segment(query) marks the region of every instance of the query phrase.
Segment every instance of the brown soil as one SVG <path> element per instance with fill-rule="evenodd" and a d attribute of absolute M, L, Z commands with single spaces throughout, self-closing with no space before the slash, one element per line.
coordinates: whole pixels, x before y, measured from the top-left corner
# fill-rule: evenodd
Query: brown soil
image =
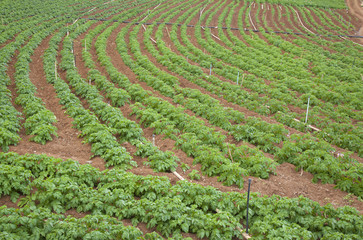
<path fill-rule="evenodd" d="M 30 78 L 37 88 L 37 94 L 45 103 L 47 108 L 53 112 L 57 118 L 58 137 L 44 145 L 29 142 L 29 136 L 25 135 L 24 129 L 20 131 L 20 136 L 23 140 L 16 146 L 12 146 L 10 150 L 21 154 L 30 153 L 44 153 L 50 156 L 64 159 L 71 158 L 83 164 L 87 164 L 92 153 L 90 144 L 82 144 L 82 139 L 78 138 L 79 132 L 72 127 L 72 120 L 67 116 L 59 103 L 52 85 L 47 83 L 43 69 L 42 55 L 48 47 L 49 35 L 34 52 L 30 66 Z M 277 167 L 276 174 L 267 179 L 262 179 L 251 177 L 252 181 L 251 191 L 270 196 L 275 194 L 292 198 L 302 195 L 323 205 L 329 203 L 336 207 L 341 207 L 347 205 L 357 208 L 359 212 L 363 215 L 363 204 L 356 197 L 334 188 L 336 186 L 331 184 L 312 183 L 312 174 L 295 170 L 295 166 L 285 163 Z M 140 84 L 143 88 L 151 91 L 155 95 L 172 103 L 171 99 L 161 96 L 159 93 L 138 80 L 136 75 L 125 65 L 116 49 L 115 40 L 120 29 L 126 25 L 121 25 L 110 35 L 106 51 L 115 67 L 129 78 L 131 82 Z M 188 173 L 194 169 L 201 171 L 200 164 L 193 166 L 193 158 L 187 156 L 183 151 L 174 149 L 174 141 L 168 139 L 164 140 L 159 134 L 156 138 L 156 145 L 163 151 L 172 151 L 185 163 L 192 167 L 184 173 L 179 166 L 177 172 L 188 180 Z M 138 167 L 131 170 L 134 174 L 144 175 L 167 176 L 173 185 L 179 179 L 171 173 L 156 173 L 150 168 L 144 165 L 146 159 L 134 156 L 134 160 L 138 163 Z M 195 182 L 204 186 L 212 186 L 224 191 L 247 192 L 247 183 L 243 189 L 232 186 L 225 186 L 214 177 L 207 177 L 202 175 L 201 179 Z M 224 105 L 251 115 L 255 114 L 239 106 L 229 103 L 223 99 L 209 93 L 178 75 L 184 86 L 198 89 L 203 92 L 217 99 Z M 88 70 L 83 64 L 81 53 L 82 48 L 81 43 L 85 33 L 74 42 L 77 67 L 82 77 L 86 77 Z M 15 56 L 8 68 L 8 73 L 13 82 L 9 87 L 15 100 L 16 94 L 14 79 L 14 65 L 17 61 Z M 363 20 L 363 12 L 357 9 L 357 1 L 346 0 L 353 14 Z M 91 51 L 96 64 L 97 68 L 104 76 L 109 77 L 106 71 L 97 60 L 97 56 L 93 41 Z M 12 203 L 9 196 L 2 196 L 0 200 L 0 205 L 5 205 L 9 207 L 17 207 L 16 203 Z M 92 159 L 91 165 L 104 170 L 104 161 L 97 157 Z M 129 116 L 131 111 L 129 105 L 125 105 L 121 110 L 127 118 L 139 122 L 134 116 Z M 271 28 L 275 25 L 271 23 L 277 20 L 277 14 L 274 16 L 266 11 L 266 20 Z M 170 72 L 162 66 L 145 50 L 141 50 L 143 54 L 149 57 L 151 61 L 161 69 Z M 78 213 L 74 210 L 68 210 L 65 215 L 71 215 L 77 217 L 83 217 L 88 213 Z M 164 32 L 164 40 L 176 53 L 180 54 Z M 122 144 L 132 155 L 137 150 L 130 143 Z M 150 141 L 153 129 L 149 128 L 143 128 L 145 135 Z M 146 233 L 153 230 L 147 229 L 145 224 L 138 224 L 139 229 Z M 139 36 L 139 41 L 143 49 L 143 32 L 142 27 Z M 285 26 L 279 25 L 282 29 L 293 27 L 284 19 Z M 196 47 L 200 47 L 194 37 L 188 37 Z M 194 29 L 190 27 L 187 32 L 189 36 L 194 36 Z M 279 11 L 279 7 L 265 4 L 264 7 L 273 8 Z M 195 24 L 199 17 L 195 17 L 190 24 Z M 195 234 L 185 235 L 196 239 Z M 23 110 L 18 106 L 13 102 L 18 111 Z M 124 220 L 125 225 L 130 224 L 130 220 Z M 216 25 L 217 17 L 211 22 Z M 233 24 L 238 20 L 235 14 Z M 267 121 L 275 122 L 269 118 L 263 119 Z M 214 6 L 208 5 L 205 11 Z M 59 71 L 60 75 L 64 78 L 64 73 Z M 187 114 L 194 115 L 189 110 Z M 233 141 L 230 137 L 227 141 Z M 248 177 L 243 178 L 246 182 Z M 296 131 L 291 128 L 291 132 Z"/>
<path fill-rule="evenodd" d="M 188 81 L 181 77 L 178 78 L 181 82 L 181 86 L 186 87 L 194 88 L 195 89 L 199 89 L 202 93 L 207 94 L 220 101 L 223 106 L 230 107 L 236 110 L 243 112 L 247 116 L 251 116 L 258 117 L 267 122 L 277 124 L 279 123 L 275 120 L 266 116 L 262 116 L 256 113 L 245 108 L 229 102 L 220 97 L 210 93 L 204 89 L 191 83 L 188 83 Z M 152 55 L 145 50 L 143 53 L 148 56 L 151 61 L 159 68 L 165 71 L 170 73 L 167 68 L 158 63 L 153 57 L 149 56 Z M 166 37 L 163 39 L 167 45 L 177 54 L 181 55 L 176 48 L 170 38 Z M 198 43 L 196 38 L 194 34 L 190 34 L 190 42 L 197 47 L 199 46 L 200 49 L 204 49 Z M 297 113 L 303 113 L 306 111 L 295 106 L 289 105 L 290 110 Z M 291 134 L 300 133 L 300 132 L 292 128 L 285 126 L 286 130 L 287 128 Z M 359 161 L 363 163 L 363 159 L 356 154 L 351 157 L 353 157 Z M 232 82 L 220 76 L 217 77 L 222 80 Z M 207 75 L 209 73 L 209 69 L 204 69 L 204 71 Z M 215 18 L 212 25 L 216 25 L 217 20 Z M 335 147 L 339 152 L 343 151 L 339 147 Z M 143 34 L 139 33 L 139 38 L 142 39 L 142 35 Z M 251 14 L 255 11 L 252 7 Z M 143 45 L 143 42 L 140 42 L 140 45 Z M 173 76 L 178 76 L 172 73 L 171 73 Z M 294 92 L 298 95 L 300 93 Z M 193 24 L 191 23 L 185 23 L 188 24 Z M 198 64 L 193 63 L 197 66 Z M 202 36 L 204 35 L 202 31 Z M 142 47 L 141 49 L 146 49 Z M 250 90 L 245 88 L 244 88 L 246 90 Z M 180 39 L 179 41 L 183 42 Z M 196 19 L 197 17 L 193 18 Z"/>
<path fill-rule="evenodd" d="M 47 83 L 43 69 L 43 59 L 40 57 L 44 54 L 44 50 L 48 48 L 48 44 L 51 36 L 46 38 L 34 52 L 30 66 L 30 72 L 29 76 L 32 82 L 37 88 L 37 92 L 36 96 L 41 98 L 45 104 L 46 108 L 53 112 L 57 118 L 57 122 L 55 125 L 57 128 L 58 137 L 54 137 L 53 140 L 48 142 L 44 145 L 42 145 L 29 141 L 31 136 L 25 134 L 24 128 L 22 130 L 20 136 L 23 140 L 16 146 L 11 146 L 10 151 L 18 152 L 18 153 L 23 154 L 27 153 L 46 154 L 50 156 L 65 159 L 71 158 L 78 161 L 81 163 L 86 163 L 90 158 L 92 156 L 90 144 L 83 144 L 82 139 L 78 138 L 79 132 L 72 128 L 72 119 L 65 115 L 64 110 L 60 104 L 52 85 Z M 103 160 L 97 157 L 92 159 L 92 165 L 99 168 L 103 169 Z"/>
<path fill-rule="evenodd" d="M 349 12 L 354 16 L 358 18 L 361 21 L 363 21 L 363 10 L 361 6 L 362 1 L 360 0 L 346 0 L 346 2 L 349 8 Z"/>
<path fill-rule="evenodd" d="M 357 35 L 363 36 L 363 7 L 361 7 L 362 0 L 346 0 L 347 4 L 349 8 L 349 12 L 354 16 L 360 20 L 358 22 L 359 26 Z M 356 41 L 362 44 L 363 43 L 363 39 L 357 39 Z"/>
<path fill-rule="evenodd" d="M 304 172 L 301 176 L 301 173 L 294 170 L 294 166 L 286 163 L 279 166 L 277 170 L 277 175 L 267 180 L 255 179 L 254 184 L 254 191 L 260 192 L 267 195 L 276 194 L 283 195 L 281 196 L 295 197 L 301 194 L 314 200 L 322 204 L 324 204 L 330 201 L 334 206 L 343 206 L 347 204 L 347 202 L 344 198 L 347 194 L 339 190 L 334 189 L 334 185 L 322 184 L 315 184 L 311 183 L 312 175 Z M 209 185 L 214 186 L 224 191 L 245 191 L 246 189 L 241 190 L 235 187 L 228 187 L 224 186 L 214 178 L 202 176 L 202 179 L 196 182 L 203 185 Z M 114 63 L 120 65 L 121 61 L 115 50 L 113 45 L 115 36 L 113 33 L 109 39 L 109 43 L 107 47 L 109 55 Z M 192 159 L 185 156 L 182 159 L 182 153 L 176 154 L 181 158 L 183 162 L 191 166 L 192 164 Z M 147 51 L 141 51 L 150 58 L 150 60 L 160 68 L 166 71 L 165 67 L 160 66 Z M 351 204 L 352 204 L 362 211 L 360 203 L 356 198 L 352 197 Z M 185 173 L 178 167 L 177 172 L 186 178 L 186 177 L 190 170 Z M 132 172 L 139 174 L 144 174 L 146 170 L 141 170 L 133 169 Z M 143 50 L 142 35 L 139 35 L 139 42 Z M 177 180 L 176 178 L 168 174 L 172 181 L 173 182 Z M 148 174 L 154 174 L 151 169 L 147 170 Z M 200 170 L 197 164 L 192 169 Z M 172 150 L 170 149 L 161 147 L 162 150 Z M 295 183 L 294 187 L 290 187 L 291 183 Z M 279 191 L 281 185 L 284 190 Z M 157 145 L 160 146 L 157 138 Z M 169 44 L 168 39 L 165 44 Z M 119 70 L 124 69 L 120 66 Z M 167 145 L 171 146 L 169 142 Z M 119 31 L 115 31 L 116 34 Z M 300 184 L 302 182 L 305 184 Z"/>

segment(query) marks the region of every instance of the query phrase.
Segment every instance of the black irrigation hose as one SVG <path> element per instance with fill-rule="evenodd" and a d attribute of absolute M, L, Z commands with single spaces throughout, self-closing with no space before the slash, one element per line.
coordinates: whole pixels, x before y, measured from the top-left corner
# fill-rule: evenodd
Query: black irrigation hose
<path fill-rule="evenodd" d="M 269 31 L 265 30 L 265 31 L 261 31 L 263 32 L 268 33 L 286 34 L 291 35 L 300 35 L 309 36 L 330 37 L 339 37 L 358 38 L 363 38 L 363 36 L 355 35 L 338 35 L 330 34 L 326 35 L 318 34 L 307 34 L 294 32 L 278 31 Z M 79 18 L 82 19 L 90 20 L 103 21 L 107 21 L 120 22 L 117 20 L 101 19 L 95 18 Z M 132 23 L 136 25 L 142 24 L 147 25 L 151 25 L 156 23 L 146 23 L 126 21 L 122 21 L 122 23 Z M 168 23 L 170 22 L 164 23 L 166 22 L 156 22 L 157 25 L 165 24 L 166 25 L 174 25 L 181 26 L 185 24 Z M 226 27 L 222 27 L 222 29 L 239 30 L 240 30 L 240 28 Z M 249 32 L 247 31 L 255 32 L 262 32 L 258 30 L 254 30 L 245 28 L 243 30 Z M 215 26 L 202 26 L 200 27 L 207 28 L 212 28 L 216 29 L 219 27 Z M 195 25 L 185 25 L 188 27 L 195 27 Z"/>

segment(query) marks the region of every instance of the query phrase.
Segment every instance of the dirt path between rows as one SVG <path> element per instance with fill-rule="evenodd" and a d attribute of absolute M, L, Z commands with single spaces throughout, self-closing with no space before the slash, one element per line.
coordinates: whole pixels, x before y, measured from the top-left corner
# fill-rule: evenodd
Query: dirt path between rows
<path fill-rule="evenodd" d="M 357 31 L 357 35 L 362 36 L 363 36 L 363 7 L 360 5 L 363 3 L 362 0 L 346 0 L 347 5 L 349 9 L 349 13 L 359 19 L 359 30 Z M 358 42 L 363 43 L 363 39 L 357 39 Z"/>
<path fill-rule="evenodd" d="M 346 0 L 347 5 L 351 14 L 358 18 L 359 18 L 363 25 L 363 8 L 361 6 L 362 1 L 360 0 Z"/>
<path fill-rule="evenodd" d="M 43 68 L 43 57 L 44 51 L 48 48 L 51 35 L 50 35 L 36 48 L 31 58 L 29 77 L 34 85 L 36 86 L 37 90 L 36 96 L 42 99 L 45 104 L 46 108 L 53 112 L 57 119 L 57 123 L 54 124 L 57 128 L 58 137 L 53 137 L 53 141 L 49 141 L 44 145 L 43 145 L 28 141 L 31 136 L 25 134 L 24 128 L 20 133 L 20 136 L 23 140 L 16 146 L 11 146 L 9 150 L 22 154 L 28 153 L 43 154 L 58 158 L 66 159 L 70 158 L 78 161 L 83 164 L 87 162 L 91 156 L 91 144 L 82 144 L 82 139 L 77 137 L 80 133 L 80 132 L 72 128 L 72 119 L 67 116 L 64 112 L 65 111 L 59 103 L 54 87 L 47 82 Z M 101 163 L 104 161 L 99 158 L 94 158 L 93 161 Z M 96 164 L 95 167 L 101 167 L 101 165 Z"/>
<path fill-rule="evenodd" d="M 253 181 L 253 191 L 262 193 L 260 194 L 270 196 L 275 194 L 292 198 L 301 195 L 318 202 L 323 205 L 329 203 L 330 203 L 335 207 L 347 205 L 353 206 L 363 213 L 361 202 L 358 201 L 356 197 L 349 195 L 347 198 L 347 193 L 335 188 L 335 185 L 331 184 L 312 183 L 313 175 L 304 171 L 305 172 L 296 172 L 293 164 L 285 163 L 278 166 L 276 171 L 277 175 L 271 175 L 270 178 L 265 180 L 253 177 L 250 177 Z M 111 35 L 108 40 L 107 49 L 108 49 L 107 53 L 114 65 L 118 67 L 119 71 L 126 70 L 122 72 L 130 77 L 134 77 L 136 82 L 136 77 L 132 71 L 131 75 L 127 74 L 130 70 L 126 67 L 119 66 L 122 62 L 115 48 L 115 39 L 118 32 L 117 28 Z M 203 175 L 200 181 L 192 181 L 205 186 L 212 186 L 217 188 L 222 191 L 226 191 L 247 192 L 247 184 L 245 184 L 244 188 L 240 189 L 235 186 L 227 187 L 218 182 L 216 177 L 209 178 Z M 153 63 L 158 65 L 162 70 L 167 70 L 152 60 L 155 60 L 145 49 L 142 39 L 142 35 L 138 34 L 139 42 L 142 53 L 149 57 Z M 192 165 L 190 159 L 181 158 L 182 162 Z M 137 174 L 145 175 L 143 171 L 136 169 L 132 171 Z M 177 168 L 178 173 L 185 176 L 179 167 L 178 169 Z M 175 151 L 174 149 L 161 148 L 165 150 Z M 171 44 L 171 42 L 166 41 L 166 45 Z M 245 177 L 245 182 L 249 178 Z M 145 89 L 145 85 L 141 83 Z M 191 168 L 197 167 L 196 165 Z M 150 174 L 154 175 L 151 171 Z"/>
<path fill-rule="evenodd" d="M 57 125 L 59 137 L 48 143 L 44 146 L 26 141 L 26 136 L 20 136 L 24 139 L 18 146 L 14 146 L 10 149 L 19 153 L 45 153 L 50 156 L 65 158 L 72 158 L 82 163 L 86 162 L 91 154 L 89 145 L 81 143 L 82 139 L 77 138 L 77 131 L 72 128 L 71 119 L 65 115 L 59 104 L 52 86 L 46 82 L 41 57 L 48 46 L 48 38 L 36 50 L 32 58 L 30 77 L 32 81 L 38 88 L 38 97 L 42 98 L 48 108 L 56 114 L 58 121 Z M 300 195 L 309 198 L 322 204 L 330 203 L 335 207 L 341 207 L 345 205 L 349 205 L 357 208 L 363 215 L 363 206 L 361 201 L 357 200 L 357 197 L 349 195 L 345 192 L 335 189 L 333 184 L 316 184 L 311 182 L 313 175 L 306 172 L 295 172 L 295 166 L 285 162 L 277 167 L 276 174 L 271 176 L 267 180 L 251 177 L 253 181 L 251 190 L 254 192 L 259 192 L 263 195 L 269 195 L 276 194 L 288 197 L 296 197 Z M 146 84 L 137 80 L 135 75 L 122 61 L 116 50 L 115 41 L 119 29 L 118 27 L 111 35 L 107 43 L 107 55 L 111 57 L 111 61 L 119 70 L 129 77 L 131 82 L 139 83 L 144 89 L 149 89 Z M 201 180 L 193 182 L 206 186 L 213 186 L 218 188 L 222 191 L 227 191 L 246 192 L 247 188 L 247 183 L 243 189 L 240 189 L 235 186 L 227 187 L 218 182 L 216 177 L 212 178 L 202 176 Z M 77 67 L 82 75 L 86 74 L 86 69 L 81 59 L 81 42 L 76 41 L 75 50 Z M 137 159 L 139 167 L 129 171 L 135 174 L 145 175 L 149 174 L 154 175 L 165 175 L 162 173 L 155 173 L 150 169 L 142 165 L 143 159 Z M 157 138 L 156 142 L 163 151 L 169 150 L 181 155 L 180 150 L 173 149 L 171 145 Z M 0 199 L 0 205 L 5 204 L 12 204 L 7 196 Z M 193 159 L 189 158 L 181 157 L 182 162 L 186 163 L 191 166 Z M 173 184 L 176 179 L 170 172 L 165 174 Z M 97 68 L 107 77 L 105 69 L 101 67 L 99 62 L 97 62 Z M 97 61 L 97 56 L 94 47 L 94 42 L 91 51 Z M 126 116 L 129 110 L 128 106 L 121 108 Z M 363 11 L 358 12 L 360 21 L 363 19 Z M 177 170 L 181 175 L 186 175 L 179 166 Z M 357 2 L 360 11 L 359 1 L 347 0 L 350 3 Z M 146 129 L 149 137 L 151 134 L 150 129 Z M 93 160 L 93 166 L 97 165 L 98 161 Z M 198 165 L 192 168 L 200 170 Z M 125 146 L 130 150 L 132 146 Z M 130 120 L 136 120 L 132 116 Z M 59 47 L 62 49 L 62 42 Z M 249 177 L 245 177 L 245 182 Z M 7 206 L 17 206 L 15 204 Z M 144 55 L 148 53 L 143 51 Z M 79 38 L 83 39 L 83 35 Z"/>

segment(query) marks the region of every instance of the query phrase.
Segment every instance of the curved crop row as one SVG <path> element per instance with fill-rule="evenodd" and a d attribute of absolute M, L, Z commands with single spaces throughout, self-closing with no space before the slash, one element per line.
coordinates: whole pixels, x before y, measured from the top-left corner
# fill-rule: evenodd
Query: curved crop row
<path fill-rule="evenodd" d="M 64 161 L 41 155 L 20 155 L 13 153 L 0 153 L 0 160 L 2 164 L 26 169 L 31 176 L 26 177 L 28 181 L 20 184 L 25 187 L 36 187 L 37 191 L 21 199 L 20 205 L 28 206 L 33 209 L 47 208 L 61 214 L 69 209 L 75 209 L 79 212 L 90 212 L 96 215 L 109 215 L 119 220 L 126 219 L 131 219 L 133 224 L 140 222 L 146 223 L 148 228 L 154 227 L 164 235 L 180 238 L 182 232 L 196 233 L 199 238 L 207 237 L 211 239 L 231 239 L 235 236 L 241 237 L 240 232 L 235 228 L 243 226 L 238 222 L 243 221 L 246 211 L 246 194 L 231 192 L 221 192 L 214 188 L 181 181 L 172 186 L 166 177 L 139 176 L 117 169 L 100 171 L 89 165 L 82 165 L 71 160 Z M 354 209 L 347 207 L 335 209 L 328 205 L 323 207 L 312 201 L 303 197 L 291 199 L 276 196 L 268 197 L 260 197 L 256 194 L 252 194 L 250 205 L 250 232 L 254 238 L 259 239 L 286 237 L 306 239 L 329 239 L 333 237 L 359 239 L 363 222 L 362 218 Z M 5 216 L 2 208 L 2 221 L 10 220 L 10 216 Z M 5 229 L 14 234 L 20 234 L 15 230 Z M 49 170 L 45 174 L 41 167 L 45 167 Z M 78 171 L 69 171 L 75 167 Z M 12 213 L 10 208 L 7 213 Z"/>

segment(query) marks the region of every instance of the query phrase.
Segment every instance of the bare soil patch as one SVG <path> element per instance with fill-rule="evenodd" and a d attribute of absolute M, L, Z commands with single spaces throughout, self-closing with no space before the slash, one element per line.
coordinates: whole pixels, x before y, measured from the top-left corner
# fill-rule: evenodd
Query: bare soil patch
<path fill-rule="evenodd" d="M 349 12 L 359 20 L 357 22 L 358 28 L 357 34 L 361 36 L 363 36 L 363 7 L 361 7 L 362 1 L 360 0 L 346 0 L 347 4 L 349 8 Z M 363 39 L 357 39 L 356 41 L 362 44 L 363 43 Z"/>

